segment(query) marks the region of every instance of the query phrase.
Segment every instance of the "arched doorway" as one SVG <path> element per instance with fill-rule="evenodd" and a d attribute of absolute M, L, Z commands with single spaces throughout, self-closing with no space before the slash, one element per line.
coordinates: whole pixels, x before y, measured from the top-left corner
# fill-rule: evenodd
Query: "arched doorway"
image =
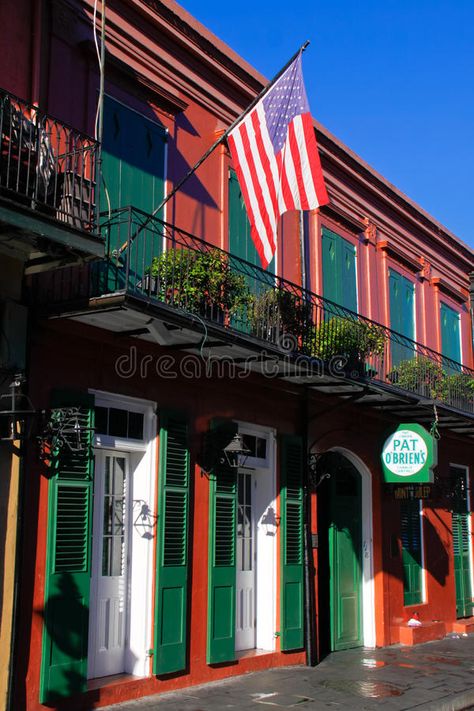
<path fill-rule="evenodd" d="M 318 487 L 318 531 L 319 535 L 318 554 L 318 623 L 320 655 L 359 646 L 375 646 L 373 598 L 372 551 L 372 532 L 371 528 L 372 514 L 370 473 L 355 455 L 344 450 L 334 449 L 322 454 L 318 462 L 318 471 L 320 483 Z"/>

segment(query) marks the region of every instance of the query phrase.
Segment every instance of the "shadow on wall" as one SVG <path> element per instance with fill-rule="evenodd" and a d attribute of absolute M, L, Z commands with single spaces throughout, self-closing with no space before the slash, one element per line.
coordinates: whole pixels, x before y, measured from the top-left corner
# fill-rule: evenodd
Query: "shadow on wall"
<path fill-rule="evenodd" d="M 449 571 L 449 557 L 446 545 L 441 538 L 438 531 L 428 518 L 424 516 L 424 539 L 425 561 L 425 568 L 429 573 L 441 586 L 445 586 Z"/>

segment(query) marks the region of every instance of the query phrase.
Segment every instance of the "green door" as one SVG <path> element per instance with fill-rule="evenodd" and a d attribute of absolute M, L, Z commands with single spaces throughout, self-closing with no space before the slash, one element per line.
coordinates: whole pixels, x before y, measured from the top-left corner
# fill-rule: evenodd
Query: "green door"
<path fill-rule="evenodd" d="M 132 206 L 146 213 L 152 213 L 164 198 L 165 180 L 165 160 L 166 130 L 156 121 L 151 121 L 142 115 L 107 96 L 104 103 L 104 127 L 102 153 L 102 168 L 106 190 L 101 185 L 101 212 L 107 212 L 110 206 L 111 210 Z M 148 230 L 144 230 L 132 245 L 127 245 L 128 235 L 128 226 L 126 220 L 122 224 L 116 225 L 109 231 L 110 250 L 121 249 L 124 262 L 125 254 L 130 253 L 130 286 L 138 285 L 153 256 L 160 254 L 162 250 L 162 240 Z M 123 284 L 117 283 L 116 288 L 123 288 Z"/>
<path fill-rule="evenodd" d="M 409 341 L 414 340 L 414 284 L 402 275 L 393 270 L 389 270 L 390 312 L 390 328 L 394 331 L 410 340 L 405 341 L 401 338 L 393 337 L 391 346 L 392 366 L 396 366 L 401 362 L 409 359 L 413 357 L 413 344 Z"/>
<path fill-rule="evenodd" d="M 451 466 L 449 471 L 452 483 L 452 489 L 455 495 L 454 499 L 452 517 L 452 526 L 453 548 L 456 596 L 456 618 L 470 617 L 473 613 L 474 606 L 472 598 L 471 579 L 471 553 L 470 548 L 468 495 L 467 491 L 466 472 L 463 468 Z"/>
<path fill-rule="evenodd" d="M 336 651 L 361 646 L 363 642 L 362 627 L 362 619 L 361 522 L 361 481 L 359 473 L 347 459 L 341 456 L 333 459 L 334 467 L 330 480 L 329 568 L 330 582 L 330 624 L 331 650 Z"/>

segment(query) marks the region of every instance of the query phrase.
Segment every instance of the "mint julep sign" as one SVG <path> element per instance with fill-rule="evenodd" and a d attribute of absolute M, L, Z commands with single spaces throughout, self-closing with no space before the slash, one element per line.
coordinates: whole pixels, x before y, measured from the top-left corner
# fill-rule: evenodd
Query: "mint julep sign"
<path fill-rule="evenodd" d="M 417 423 L 399 424 L 396 431 L 387 438 L 383 446 L 382 455 L 382 460 L 385 482 L 401 484 L 424 483 L 431 483 L 434 479 L 433 469 L 437 463 L 437 442 L 427 430 Z"/>

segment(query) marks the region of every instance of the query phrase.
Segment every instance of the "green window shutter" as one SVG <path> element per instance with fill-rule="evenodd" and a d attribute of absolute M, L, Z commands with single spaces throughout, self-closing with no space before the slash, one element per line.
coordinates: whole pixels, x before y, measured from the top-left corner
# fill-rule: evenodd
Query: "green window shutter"
<path fill-rule="evenodd" d="M 112 210 L 132 206 L 150 214 L 163 199 L 165 187 L 165 151 L 167 136 L 165 128 L 155 121 L 151 121 L 137 112 L 106 96 L 104 102 L 104 125 L 102 149 L 102 170 Z M 152 239 L 151 234 L 146 231 L 129 246 L 131 267 L 129 277 L 133 284 L 140 283 L 144 271 L 149 265 L 153 257 L 162 253 L 161 239 Z M 122 247 L 127 239 L 127 224 L 123 223 L 112 227 L 110 233 L 110 246 L 112 250 Z M 118 273 L 114 287 L 112 274 L 107 288 L 123 288 L 123 276 Z M 108 211 L 108 203 L 105 189 L 101 186 L 101 212 Z"/>
<path fill-rule="evenodd" d="M 342 305 L 346 308 L 351 310 L 357 313 L 357 296 L 356 273 L 356 253 L 355 246 L 343 238 L 340 238 L 342 277 Z"/>
<path fill-rule="evenodd" d="M 339 288 L 340 284 L 337 272 L 338 268 L 338 236 L 325 228 L 322 229 L 322 259 L 323 281 L 323 296 L 328 299 L 336 303 L 340 303 L 341 296 Z"/>
<path fill-rule="evenodd" d="M 302 648 L 304 643 L 303 624 L 303 470 L 303 450 L 301 437 L 284 435 L 282 439 L 281 458 L 281 513 L 282 517 L 281 533 L 282 537 L 281 554 L 281 645 L 282 651 L 287 651 Z"/>
<path fill-rule="evenodd" d="M 190 457 L 188 441 L 188 424 L 182 417 L 171 413 L 164 413 L 161 417 L 160 436 L 159 506 L 158 517 L 156 570 L 157 576 L 156 592 L 154 674 L 165 674 L 185 669 L 187 658 L 187 620 L 188 574 L 189 510 L 190 484 Z"/>
<path fill-rule="evenodd" d="M 471 564 L 469 522 L 470 510 L 469 512 L 468 486 L 466 471 L 459 467 L 451 466 L 450 471 L 451 490 L 453 491 L 452 531 L 456 602 L 456 614 L 458 618 L 470 616 L 473 612 L 473 605 L 471 581 Z"/>
<path fill-rule="evenodd" d="M 212 664 L 233 661 L 235 657 L 235 640 L 236 572 L 237 472 L 219 461 L 215 466 L 210 477 L 209 510 L 209 570 L 207 663 Z M 217 444 L 216 452 L 222 451 L 222 447 L 229 442 L 237 431 L 237 425 L 230 421 L 212 422 L 212 432 Z"/>
<path fill-rule="evenodd" d="M 390 328 L 400 334 L 412 340 L 414 339 L 414 284 L 399 273 L 393 270 L 389 270 L 390 314 Z M 413 357 L 413 346 L 409 343 L 400 338 L 400 342 L 392 341 L 392 365 L 396 366 L 402 361 Z"/>
<path fill-rule="evenodd" d="M 250 225 L 240 186 L 238 180 L 237 176 L 234 170 L 229 170 L 228 196 L 229 206 L 229 252 L 237 257 L 245 260 L 256 266 L 261 266 L 260 258 L 250 234 Z M 274 258 L 267 267 L 268 271 L 273 273 L 275 267 Z M 254 285 L 249 282 L 251 289 Z"/>
<path fill-rule="evenodd" d="M 73 433 L 64 435 L 64 445 L 52 455 L 52 477 L 49 484 L 47 547 L 45 582 L 45 598 L 40 687 L 40 703 L 48 703 L 85 691 L 87 679 L 87 665 L 92 527 L 93 451 L 94 397 L 81 393 L 65 393 L 56 395 L 52 407 L 80 407 L 80 424 L 83 429 L 80 435 L 81 450 L 73 451 L 68 444 L 77 449 L 77 435 Z"/>
<path fill-rule="evenodd" d="M 442 351 L 443 355 L 459 363 L 461 361 L 460 338 L 460 320 L 459 313 L 442 302 L 440 310 L 441 324 L 441 331 Z"/>
<path fill-rule="evenodd" d="M 407 500 L 400 503 L 401 525 L 402 561 L 403 567 L 404 589 L 404 605 L 420 604 L 422 601 L 422 524 L 420 514 L 420 505 L 418 500 Z"/>
<path fill-rule="evenodd" d="M 322 232 L 322 259 L 323 281 L 323 296 L 339 305 L 351 310 L 357 312 L 356 253 L 354 245 L 337 234 L 323 227 Z"/>

